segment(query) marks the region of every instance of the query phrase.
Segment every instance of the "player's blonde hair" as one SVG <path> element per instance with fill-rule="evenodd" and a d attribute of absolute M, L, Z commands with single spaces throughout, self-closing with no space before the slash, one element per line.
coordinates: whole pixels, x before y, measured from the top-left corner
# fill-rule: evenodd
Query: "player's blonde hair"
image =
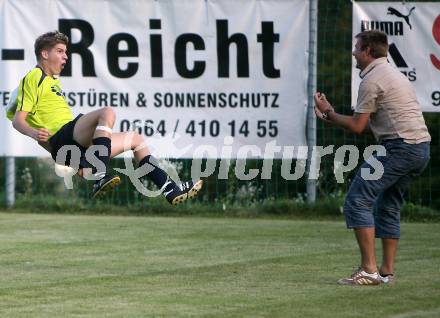
<path fill-rule="evenodd" d="M 44 50 L 49 50 L 59 43 L 64 44 L 67 46 L 69 40 L 67 36 L 64 34 L 56 30 L 57 31 L 48 32 L 39 36 L 36 40 L 34 44 L 35 56 L 36 54 L 37 61 L 40 61 L 41 57 L 41 52 Z"/>

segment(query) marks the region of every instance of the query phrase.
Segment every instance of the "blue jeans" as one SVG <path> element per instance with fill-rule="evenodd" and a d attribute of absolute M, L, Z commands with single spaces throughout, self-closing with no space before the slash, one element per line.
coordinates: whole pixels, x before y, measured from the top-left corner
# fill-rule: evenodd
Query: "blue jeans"
<path fill-rule="evenodd" d="M 394 139 L 384 141 L 380 144 L 386 148 L 386 156 L 380 156 L 374 155 L 374 158 L 380 162 L 384 168 L 382 177 L 377 180 L 364 180 L 361 175 L 361 168 L 373 169 L 371 165 L 365 161 L 361 166 L 351 184 L 347 194 L 344 206 L 344 212 L 347 228 L 356 228 L 375 227 L 375 236 L 378 238 L 400 238 L 400 210 L 404 200 L 404 194 L 409 188 L 411 180 L 422 173 L 429 160 L 430 153 L 429 142 L 417 144 L 407 144 L 401 139 Z"/>

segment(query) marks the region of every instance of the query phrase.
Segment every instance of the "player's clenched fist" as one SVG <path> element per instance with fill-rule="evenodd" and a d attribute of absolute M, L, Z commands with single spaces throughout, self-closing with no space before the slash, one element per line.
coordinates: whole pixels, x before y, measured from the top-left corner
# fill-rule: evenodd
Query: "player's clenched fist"
<path fill-rule="evenodd" d="M 35 129 L 35 133 L 33 137 L 36 141 L 45 142 L 50 138 L 51 134 L 46 128 L 40 128 L 36 130 Z"/>

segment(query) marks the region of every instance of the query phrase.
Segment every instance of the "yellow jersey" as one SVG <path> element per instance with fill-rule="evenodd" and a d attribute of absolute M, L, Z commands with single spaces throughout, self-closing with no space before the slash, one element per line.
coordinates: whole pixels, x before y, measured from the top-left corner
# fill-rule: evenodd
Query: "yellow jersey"
<path fill-rule="evenodd" d="M 26 120 L 29 125 L 34 128 L 47 128 L 53 136 L 60 128 L 73 119 L 73 115 L 62 90 L 59 79 L 46 75 L 41 68 L 37 66 L 28 73 L 20 82 L 16 99 L 13 103 L 14 107 L 9 108 L 7 112 L 7 117 L 12 121 L 16 111 L 24 111 L 29 113 Z"/>

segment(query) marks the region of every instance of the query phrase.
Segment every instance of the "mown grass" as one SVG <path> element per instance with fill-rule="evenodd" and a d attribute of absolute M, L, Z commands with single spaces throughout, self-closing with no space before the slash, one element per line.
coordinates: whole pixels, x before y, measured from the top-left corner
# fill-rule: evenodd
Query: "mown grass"
<path fill-rule="evenodd" d="M 0 213 L 0 317 L 382 317 L 436 317 L 440 315 L 440 249 L 438 245 L 440 238 L 440 224 L 404 223 L 401 244 L 397 262 L 397 282 L 394 286 L 360 287 L 336 286 L 335 280 L 351 273 L 358 263 L 358 253 L 352 233 L 344 228 L 342 221 L 177 217 L 154 217 L 65 215 Z"/>

